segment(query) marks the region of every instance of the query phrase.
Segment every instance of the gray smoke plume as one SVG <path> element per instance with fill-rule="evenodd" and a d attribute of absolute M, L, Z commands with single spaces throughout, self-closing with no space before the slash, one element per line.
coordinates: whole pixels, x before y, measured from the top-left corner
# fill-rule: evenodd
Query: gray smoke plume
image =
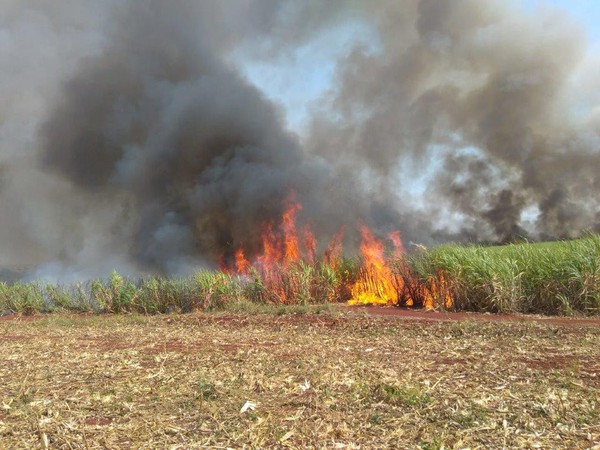
<path fill-rule="evenodd" d="M 597 80 L 593 76 L 594 55 L 587 53 L 585 39 L 577 25 L 553 12 L 538 9 L 532 15 L 499 1 L 462 0 L 440 1 L 321 2 L 112 0 L 107 2 L 5 1 L 0 7 L 0 96 L 0 241 L 3 247 L 0 266 L 40 265 L 34 275 L 65 279 L 95 276 L 116 269 L 133 274 L 146 272 L 182 274 L 200 265 L 213 266 L 219 256 L 227 258 L 240 246 L 250 255 L 260 250 L 258 236 L 265 221 L 278 221 L 290 190 L 303 206 L 299 221 L 312 224 L 319 238 L 327 239 L 344 223 L 350 231 L 359 220 L 383 233 L 399 227 L 406 240 L 430 243 L 449 239 L 501 241 L 524 235 L 541 239 L 573 236 L 588 228 L 599 228 L 600 117 Z M 296 49 L 358 22 L 372 32 L 370 47 L 361 39 L 343 44 L 332 87 L 314 109 L 311 130 L 301 138 L 285 128 L 284 112 L 246 79 L 232 57 L 236 51 L 270 64 L 282 64 Z"/>
<path fill-rule="evenodd" d="M 24 205 L 25 212 L 7 221 L 33 241 L 34 258 L 51 260 L 35 275 L 87 276 L 116 268 L 127 273 L 152 272 L 182 274 L 200 265 L 214 266 L 217 257 L 228 257 L 240 246 L 250 255 L 259 251 L 259 233 L 264 222 L 279 220 L 290 191 L 304 207 L 301 215 L 315 224 L 320 232 L 332 233 L 348 217 L 360 218 L 361 205 L 350 183 L 338 178 L 334 169 L 321 158 L 305 154 L 296 137 L 284 129 L 281 111 L 245 80 L 225 57 L 236 44 L 260 35 L 281 12 L 265 2 L 259 4 L 182 1 L 172 3 L 145 1 L 116 2 L 101 10 L 103 16 L 93 17 L 95 6 L 78 17 L 69 1 L 54 5 L 30 2 L 29 7 L 15 4 L 6 12 L 14 34 L 23 37 L 19 28 L 44 26 L 61 58 L 77 60 L 68 67 L 45 66 L 49 73 L 37 76 L 29 66 L 23 70 L 32 86 L 51 84 L 46 78 L 53 75 L 52 88 L 35 112 L 36 121 L 29 121 L 22 150 L 25 162 L 6 159 L 15 178 L 5 196 L 7 205 L 12 202 Z M 81 30 L 89 43 L 64 54 L 59 54 Z M 31 47 L 42 44 L 43 33 L 32 37 Z M 334 186 L 341 191 L 326 198 L 321 197 Z M 18 252 L 24 241 L 8 252 Z M 11 242 L 8 232 L 2 239 Z"/>
<path fill-rule="evenodd" d="M 380 48 L 375 52 L 358 49 L 340 63 L 339 82 L 330 97 L 330 104 L 314 122 L 311 146 L 314 152 L 322 151 L 370 166 L 387 179 L 386 187 L 405 193 L 403 209 L 414 219 L 429 218 L 429 231 L 436 227 L 438 236 L 501 241 L 528 235 L 534 238 L 557 238 L 577 236 L 584 229 L 598 229 L 600 166 L 599 83 L 585 85 L 593 67 L 598 68 L 597 55 L 586 54 L 585 38 L 576 25 L 555 12 L 538 9 L 530 17 L 506 2 L 467 0 L 440 1 L 423 0 L 416 2 L 378 2 L 376 7 L 362 15 L 369 16 L 378 32 Z M 415 173 L 430 173 L 424 207 L 414 211 L 409 187 Z M 459 217 L 458 225 L 453 232 L 443 233 L 444 225 Z"/>
<path fill-rule="evenodd" d="M 327 167 L 314 158 L 305 156 L 296 139 L 284 129 L 279 111 L 220 57 L 234 39 L 222 43 L 220 34 L 228 21 L 219 18 L 217 3 L 177 2 L 175 8 L 160 1 L 127 3 L 115 18 L 107 34 L 108 42 L 99 55 L 84 59 L 65 85 L 41 129 L 42 149 L 40 161 L 43 167 L 65 179 L 88 195 L 92 203 L 101 202 L 120 206 L 124 212 L 123 226 L 113 225 L 127 256 L 145 270 L 179 273 L 205 259 L 208 264 L 242 246 L 251 254 L 257 251 L 258 232 L 265 221 L 277 221 L 289 191 L 296 192 L 300 202 L 313 212 L 317 192 L 323 191 L 330 178 Z M 272 15 L 265 9 L 260 19 Z"/>

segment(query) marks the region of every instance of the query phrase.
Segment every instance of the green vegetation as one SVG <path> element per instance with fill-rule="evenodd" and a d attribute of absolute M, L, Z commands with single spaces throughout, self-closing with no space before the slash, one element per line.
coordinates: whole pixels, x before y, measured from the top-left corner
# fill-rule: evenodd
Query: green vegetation
<path fill-rule="evenodd" d="M 600 235 L 590 234 L 579 240 L 542 243 L 522 243 L 494 247 L 449 245 L 436 248 L 411 257 L 409 263 L 421 277 L 427 277 L 440 272 L 445 274 L 451 287 L 455 309 L 473 311 L 535 313 L 554 315 L 567 315 L 580 314 L 591 315 L 600 314 Z"/>
<path fill-rule="evenodd" d="M 130 313 L 157 314 L 161 313 L 222 310 L 255 313 L 274 310 L 283 305 L 292 305 L 300 312 L 308 311 L 310 305 L 325 305 L 347 301 L 349 294 L 347 287 L 351 279 L 351 263 L 345 263 L 335 266 L 322 263 L 311 265 L 300 262 L 270 273 L 267 279 L 255 270 L 245 276 L 205 270 L 199 271 L 193 277 L 177 279 L 173 278 L 154 277 L 132 280 L 114 272 L 106 279 L 98 279 L 90 282 L 67 286 L 34 282 L 28 283 L 14 283 L 0 282 L 0 313 L 12 312 L 27 315 L 60 311 L 67 312 Z"/>
<path fill-rule="evenodd" d="M 393 263 L 401 305 L 407 293 L 414 300 L 415 306 L 423 306 L 424 293 L 432 297 L 433 308 L 451 307 L 446 300 L 451 296 L 454 310 L 512 313 L 537 313 L 551 315 L 600 315 L 600 235 L 590 234 L 581 239 L 546 243 L 523 243 L 492 247 L 447 245 L 409 254 L 406 259 Z M 253 269 L 246 276 L 205 270 L 185 279 L 153 277 L 133 280 L 114 272 L 107 278 L 69 286 L 38 283 L 0 282 L 0 313 L 11 312 L 22 314 L 47 313 L 52 311 L 156 314 L 160 313 L 221 310 L 248 312 L 285 305 L 305 306 L 345 302 L 350 299 L 350 289 L 360 273 L 358 259 L 343 259 L 333 263 L 320 262 L 315 264 L 298 262 L 276 270 L 259 272 Z"/>

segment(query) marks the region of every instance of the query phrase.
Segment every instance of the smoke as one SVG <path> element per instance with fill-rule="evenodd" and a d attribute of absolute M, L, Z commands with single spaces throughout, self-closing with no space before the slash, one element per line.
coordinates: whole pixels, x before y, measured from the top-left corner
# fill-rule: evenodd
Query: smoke
<path fill-rule="evenodd" d="M 582 82 L 598 64 L 597 55 L 587 54 L 585 37 L 578 26 L 556 12 L 539 9 L 529 16 L 507 2 L 459 0 L 444 2 L 424 0 L 418 2 L 380 2 L 369 15 L 381 38 L 378 52 L 354 51 L 340 63 L 339 82 L 329 97 L 330 103 L 314 121 L 311 146 L 315 153 L 324 148 L 329 154 L 372 167 L 389 181 L 384 186 L 404 193 L 405 204 L 399 206 L 411 220 L 428 218 L 438 236 L 447 228 L 446 237 L 504 241 L 520 236 L 536 238 L 559 238 L 575 236 L 584 229 L 597 228 L 600 202 L 596 194 L 600 178 L 600 117 L 598 113 L 598 83 Z M 413 180 L 407 173 L 429 174 L 425 207 L 415 209 L 410 187 Z M 447 224 L 457 217 L 459 221 L 452 232 Z"/>
<path fill-rule="evenodd" d="M 113 224 L 119 245 L 126 245 L 125 254 L 144 270 L 183 273 L 200 262 L 213 263 L 218 256 L 231 254 L 239 245 L 256 252 L 257 232 L 265 221 L 273 221 L 281 215 L 284 197 L 291 191 L 297 192 L 303 204 L 309 207 L 330 177 L 326 166 L 304 154 L 295 137 L 284 129 L 280 112 L 219 56 L 234 40 L 231 36 L 223 42 L 218 34 L 225 24 L 212 9 L 215 5 L 179 2 L 174 10 L 161 1 L 128 3 L 116 17 L 106 45 L 98 56 L 83 60 L 65 84 L 61 94 L 43 124 L 40 134 L 43 143 L 40 161 L 43 168 L 54 173 L 88 195 L 92 203 L 101 202 L 120 206 L 124 212 L 123 225 Z M 265 10 L 262 18 L 271 14 Z"/>
<path fill-rule="evenodd" d="M 114 269 L 129 273 L 186 273 L 200 265 L 213 266 L 219 256 L 229 257 L 241 245 L 249 255 L 259 250 L 258 234 L 266 221 L 277 221 L 290 190 L 303 205 L 299 220 L 313 225 L 319 237 L 328 238 L 344 223 L 350 230 L 358 220 L 384 233 L 399 227 L 405 239 L 428 243 L 450 239 L 502 241 L 525 235 L 541 239 L 573 236 L 588 228 L 599 228 L 599 168 L 600 121 L 597 80 L 589 74 L 595 62 L 577 25 L 550 11 L 539 9 L 528 15 L 514 5 L 493 1 L 380 1 L 375 8 L 361 2 L 174 1 L 47 2 L 31 0 L 0 5 L 0 58 L 8 69 L 0 72 L 0 240 L 3 246 L 1 266 L 38 265 L 32 276 L 50 276 L 65 280 L 100 275 Z M 302 138 L 285 127 L 285 111 L 246 79 L 233 55 L 243 50 L 247 57 L 278 65 L 300 48 L 355 22 L 373 31 L 373 45 L 365 47 L 363 38 L 343 44 L 331 86 L 313 110 L 310 129 Z"/>

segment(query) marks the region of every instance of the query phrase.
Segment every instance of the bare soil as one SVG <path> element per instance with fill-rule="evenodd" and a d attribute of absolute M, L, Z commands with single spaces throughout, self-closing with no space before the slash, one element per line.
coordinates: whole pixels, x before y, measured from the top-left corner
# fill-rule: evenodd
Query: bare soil
<path fill-rule="evenodd" d="M 397 307 L 365 306 L 345 306 L 351 311 L 362 312 L 369 315 L 387 317 L 408 320 L 447 321 L 466 321 L 464 320 L 503 322 L 533 322 L 542 323 L 559 326 L 596 326 L 600 327 L 600 317 L 576 317 L 554 316 L 547 316 L 516 314 L 500 314 L 446 311 L 429 311 L 422 309 L 401 308 Z"/>

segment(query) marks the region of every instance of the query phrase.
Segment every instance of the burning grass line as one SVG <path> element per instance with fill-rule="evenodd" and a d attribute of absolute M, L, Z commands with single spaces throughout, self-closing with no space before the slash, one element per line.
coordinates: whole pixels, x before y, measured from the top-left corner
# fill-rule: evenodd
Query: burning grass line
<path fill-rule="evenodd" d="M 206 310 L 259 311 L 283 305 L 305 306 L 340 302 L 393 304 L 437 310 L 454 309 L 466 311 L 560 315 L 597 315 L 600 311 L 600 235 L 590 235 L 575 241 L 535 244 L 517 244 L 499 247 L 476 247 L 444 246 L 410 254 L 382 253 L 381 243 L 368 234 L 365 246 L 375 240 L 375 250 L 365 248 L 362 260 L 345 258 L 333 260 L 330 254 L 322 260 L 287 262 L 271 266 L 251 265 L 247 274 L 202 271 L 187 279 L 169 279 L 157 277 L 133 280 L 114 272 L 107 279 L 69 286 L 34 283 L 0 283 L 0 312 L 4 315 L 62 312 L 130 314 L 135 313 L 150 314 Z"/>

